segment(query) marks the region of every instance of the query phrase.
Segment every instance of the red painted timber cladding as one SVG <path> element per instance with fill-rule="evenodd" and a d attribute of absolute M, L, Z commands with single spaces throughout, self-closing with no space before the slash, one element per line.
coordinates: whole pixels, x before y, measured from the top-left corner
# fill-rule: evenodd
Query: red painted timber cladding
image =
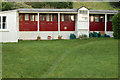
<path fill-rule="evenodd" d="M 107 31 L 113 31 L 112 27 L 112 23 L 113 22 L 109 21 L 110 16 L 115 16 L 113 15 L 108 15 L 108 19 L 107 22 L 108 20 L 107 25 Z"/>
<path fill-rule="evenodd" d="M 45 20 L 43 21 L 40 20 L 39 24 L 40 22 L 40 26 L 38 27 L 40 27 L 39 31 L 58 31 L 58 21 L 55 19 L 57 18 L 56 15 L 58 14 L 54 14 L 54 21 L 50 21 L 51 19 L 51 15 L 49 15 L 49 21 L 45 21 L 48 19 L 46 19 L 46 15 L 44 13 L 45 17 Z"/>
<path fill-rule="evenodd" d="M 90 31 L 104 31 L 105 29 L 105 22 L 90 22 L 90 29 L 89 27 Z"/>
<path fill-rule="evenodd" d="M 105 29 L 105 22 L 99 22 L 95 22 L 95 15 L 94 17 L 94 21 L 92 23 L 91 20 L 91 15 L 89 19 L 90 19 L 89 25 L 90 23 L 89 28 L 89 30 L 92 31 L 104 31 Z M 98 20 L 100 21 L 100 19 Z M 104 21 L 105 21 L 105 20 L 104 19 Z"/>
<path fill-rule="evenodd" d="M 62 16 L 60 16 L 60 31 L 75 31 L 75 21 L 71 21 L 70 16 L 69 17 L 69 21 L 66 21 L 66 15 L 65 17 L 65 21 L 62 21 L 61 17 L 62 19 Z M 67 27 L 67 29 L 63 28 L 66 27 Z"/>
<path fill-rule="evenodd" d="M 107 31 L 113 31 L 112 26 L 112 22 L 107 22 Z"/>
<path fill-rule="evenodd" d="M 37 21 L 30 21 L 31 17 L 30 19 L 30 13 L 29 16 L 29 20 L 27 21 L 25 21 L 25 14 L 21 14 L 21 13 L 18 15 L 23 15 L 23 21 L 19 21 L 19 31 L 37 31 Z M 35 20 L 35 17 L 34 18 Z"/>

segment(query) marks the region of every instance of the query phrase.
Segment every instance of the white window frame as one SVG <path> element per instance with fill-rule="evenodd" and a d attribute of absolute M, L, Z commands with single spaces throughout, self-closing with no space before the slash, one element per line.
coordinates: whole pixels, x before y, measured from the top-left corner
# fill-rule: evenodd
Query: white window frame
<path fill-rule="evenodd" d="M 29 14 L 25 14 L 25 21 L 29 21 Z M 28 15 L 28 16 L 27 17 L 27 15 Z"/>
<path fill-rule="evenodd" d="M 46 17 L 46 21 L 49 22 L 50 21 L 49 18 L 50 20 L 49 16 L 51 15 L 47 14 Z"/>
<path fill-rule="evenodd" d="M 7 16 L 5 15 L 1 15 L 0 18 L 1 16 L 1 22 L 0 26 L 1 24 L 1 29 L 0 30 L 6 30 L 7 30 L 7 20 Z M 6 28 L 4 29 L 3 28 L 3 17 L 5 16 L 6 18 L 6 24 L 5 22 Z"/>
<path fill-rule="evenodd" d="M 35 16 L 35 15 L 31 14 L 30 17 L 30 21 L 36 21 L 34 20 Z"/>
<path fill-rule="evenodd" d="M 60 21 L 64 22 L 65 20 L 65 16 L 66 15 L 62 14 L 62 20 Z"/>

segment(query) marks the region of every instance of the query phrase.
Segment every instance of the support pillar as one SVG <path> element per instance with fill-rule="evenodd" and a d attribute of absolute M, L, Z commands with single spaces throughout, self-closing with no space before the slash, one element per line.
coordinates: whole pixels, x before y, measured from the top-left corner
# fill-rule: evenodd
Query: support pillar
<path fill-rule="evenodd" d="M 60 34 L 60 13 L 58 13 L 58 34 Z"/>
<path fill-rule="evenodd" d="M 39 34 L 39 12 L 38 15 L 38 26 L 37 24 L 38 32 L 38 36 Z"/>
<path fill-rule="evenodd" d="M 105 34 L 107 30 L 107 14 L 105 14 Z"/>

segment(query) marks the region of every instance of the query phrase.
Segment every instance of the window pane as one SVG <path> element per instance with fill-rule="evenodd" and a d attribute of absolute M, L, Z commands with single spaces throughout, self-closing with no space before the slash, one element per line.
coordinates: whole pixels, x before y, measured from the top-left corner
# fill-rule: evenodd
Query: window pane
<path fill-rule="evenodd" d="M 55 21 L 58 21 L 58 16 L 56 15 L 54 15 Z"/>
<path fill-rule="evenodd" d="M 101 23 L 102 22 L 104 22 L 104 16 L 100 16 Z"/>
<path fill-rule="evenodd" d="M 66 20 L 65 19 L 64 15 L 62 15 L 62 21 Z"/>
<path fill-rule="evenodd" d="M 0 17 L 0 30 L 1 28 L 1 15 Z"/>
<path fill-rule="evenodd" d="M 91 16 L 91 22 L 95 21 L 94 20 L 94 16 Z"/>
<path fill-rule="evenodd" d="M 2 26 L 3 24 L 3 29 L 6 29 L 6 16 L 3 16 L 3 23 Z"/>
<path fill-rule="evenodd" d="M 27 14 L 25 14 L 25 20 L 28 21 L 29 19 L 29 15 Z"/>
<path fill-rule="evenodd" d="M 38 21 L 38 15 L 35 15 L 35 21 Z"/>
<path fill-rule="evenodd" d="M 40 20 L 43 21 L 45 20 L 45 15 L 40 15 Z"/>
<path fill-rule="evenodd" d="M 19 21 L 23 21 L 23 15 L 20 15 L 19 17 Z"/>
<path fill-rule="evenodd" d="M 99 16 L 97 14 L 95 17 L 95 22 L 99 22 Z"/>
<path fill-rule="evenodd" d="M 51 14 L 51 21 L 54 21 L 54 15 Z"/>
<path fill-rule="evenodd" d="M 34 15 L 31 15 L 31 21 L 34 21 Z"/>
<path fill-rule="evenodd" d="M 71 21 L 74 21 L 74 15 L 71 15 Z"/>
<path fill-rule="evenodd" d="M 49 14 L 46 15 L 47 21 L 49 21 Z"/>
<path fill-rule="evenodd" d="M 66 15 L 66 21 L 69 21 L 69 15 Z"/>
<path fill-rule="evenodd" d="M 112 21 L 112 16 L 109 16 L 109 21 Z"/>

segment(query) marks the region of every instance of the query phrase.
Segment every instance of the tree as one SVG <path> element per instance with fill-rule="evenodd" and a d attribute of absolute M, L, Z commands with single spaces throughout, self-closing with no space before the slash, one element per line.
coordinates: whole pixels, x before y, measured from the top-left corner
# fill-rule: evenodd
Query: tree
<path fill-rule="evenodd" d="M 119 39 L 120 39 L 120 11 L 119 13 L 115 15 L 112 19 L 113 33 L 114 31 L 113 36 L 114 34 L 114 38 Z"/>
<path fill-rule="evenodd" d="M 21 8 L 31 8 L 31 6 L 27 5 L 23 2 L 2 2 L 2 9 L 3 11 L 7 10 L 11 10 Z"/>
<path fill-rule="evenodd" d="M 3 11 L 8 10 L 14 9 L 13 8 L 13 3 L 3 2 L 2 3 L 2 9 Z"/>
<path fill-rule="evenodd" d="M 120 2 L 110 2 L 111 5 L 115 8 L 120 8 Z"/>

